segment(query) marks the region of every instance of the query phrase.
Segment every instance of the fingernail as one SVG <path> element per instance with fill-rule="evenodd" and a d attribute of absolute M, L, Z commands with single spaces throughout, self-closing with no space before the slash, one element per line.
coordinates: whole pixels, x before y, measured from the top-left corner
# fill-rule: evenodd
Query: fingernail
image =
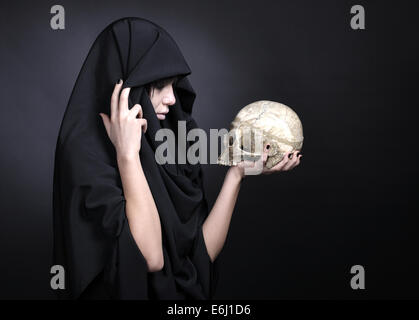
<path fill-rule="evenodd" d="M 119 79 L 117 82 L 117 84 L 121 84 L 122 83 L 122 79 Z"/>

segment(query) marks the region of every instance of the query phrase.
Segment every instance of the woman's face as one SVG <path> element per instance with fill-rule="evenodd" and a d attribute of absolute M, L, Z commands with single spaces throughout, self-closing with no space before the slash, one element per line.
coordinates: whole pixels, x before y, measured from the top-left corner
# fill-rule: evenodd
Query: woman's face
<path fill-rule="evenodd" d="M 158 119 L 160 120 L 164 120 L 166 115 L 169 111 L 169 106 L 174 105 L 176 101 L 175 96 L 173 90 L 173 81 L 169 81 L 171 82 L 160 88 L 152 87 L 150 91 L 150 99 L 152 103 Z"/>

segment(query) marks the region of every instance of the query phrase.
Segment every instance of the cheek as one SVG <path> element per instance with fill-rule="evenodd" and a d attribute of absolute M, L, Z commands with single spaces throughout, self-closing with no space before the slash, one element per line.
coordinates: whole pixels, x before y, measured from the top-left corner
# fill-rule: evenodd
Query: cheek
<path fill-rule="evenodd" d="M 160 106 L 163 102 L 163 95 L 162 93 L 158 93 L 156 96 L 156 100 L 155 98 L 156 103 L 156 107 Z"/>
<path fill-rule="evenodd" d="M 155 92 L 153 96 L 151 99 L 150 99 L 152 103 L 154 109 L 156 109 L 159 105 L 161 100 Z"/>

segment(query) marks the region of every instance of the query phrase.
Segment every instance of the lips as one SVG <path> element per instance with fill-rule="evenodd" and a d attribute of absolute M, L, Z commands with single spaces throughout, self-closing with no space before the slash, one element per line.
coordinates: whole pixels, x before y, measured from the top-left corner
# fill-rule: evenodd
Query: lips
<path fill-rule="evenodd" d="M 160 120 L 164 120 L 166 116 L 165 115 L 169 112 L 166 112 L 162 113 L 157 113 L 157 118 Z"/>
<path fill-rule="evenodd" d="M 165 115 L 169 112 L 169 110 L 165 110 L 167 111 L 159 112 L 155 113 L 157 114 L 157 118 L 161 120 L 164 120 L 165 119 Z"/>

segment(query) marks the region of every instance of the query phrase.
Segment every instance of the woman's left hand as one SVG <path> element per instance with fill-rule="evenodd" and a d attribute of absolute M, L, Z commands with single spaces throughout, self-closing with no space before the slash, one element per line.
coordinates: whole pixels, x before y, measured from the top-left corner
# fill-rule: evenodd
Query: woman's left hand
<path fill-rule="evenodd" d="M 264 158 L 264 162 L 262 174 L 271 174 L 275 172 L 288 171 L 292 170 L 294 168 L 299 165 L 301 160 L 302 154 L 301 155 L 299 151 L 295 151 L 291 153 L 288 152 L 285 154 L 283 159 L 277 164 L 273 167 L 269 169 L 265 166 L 266 160 L 266 158 Z"/>
<path fill-rule="evenodd" d="M 291 153 L 289 152 L 286 153 L 281 161 L 273 167 L 269 169 L 266 166 L 266 162 L 268 157 L 267 153 L 268 153 L 266 148 L 263 155 L 263 168 L 261 174 L 271 174 L 277 172 L 289 171 L 299 165 L 301 160 L 302 155 L 299 151 L 295 151 Z M 242 179 L 245 175 L 245 169 L 251 170 L 255 168 L 255 162 L 249 161 L 242 161 L 237 165 L 230 169 L 237 168 L 233 170 L 237 170 Z"/>

